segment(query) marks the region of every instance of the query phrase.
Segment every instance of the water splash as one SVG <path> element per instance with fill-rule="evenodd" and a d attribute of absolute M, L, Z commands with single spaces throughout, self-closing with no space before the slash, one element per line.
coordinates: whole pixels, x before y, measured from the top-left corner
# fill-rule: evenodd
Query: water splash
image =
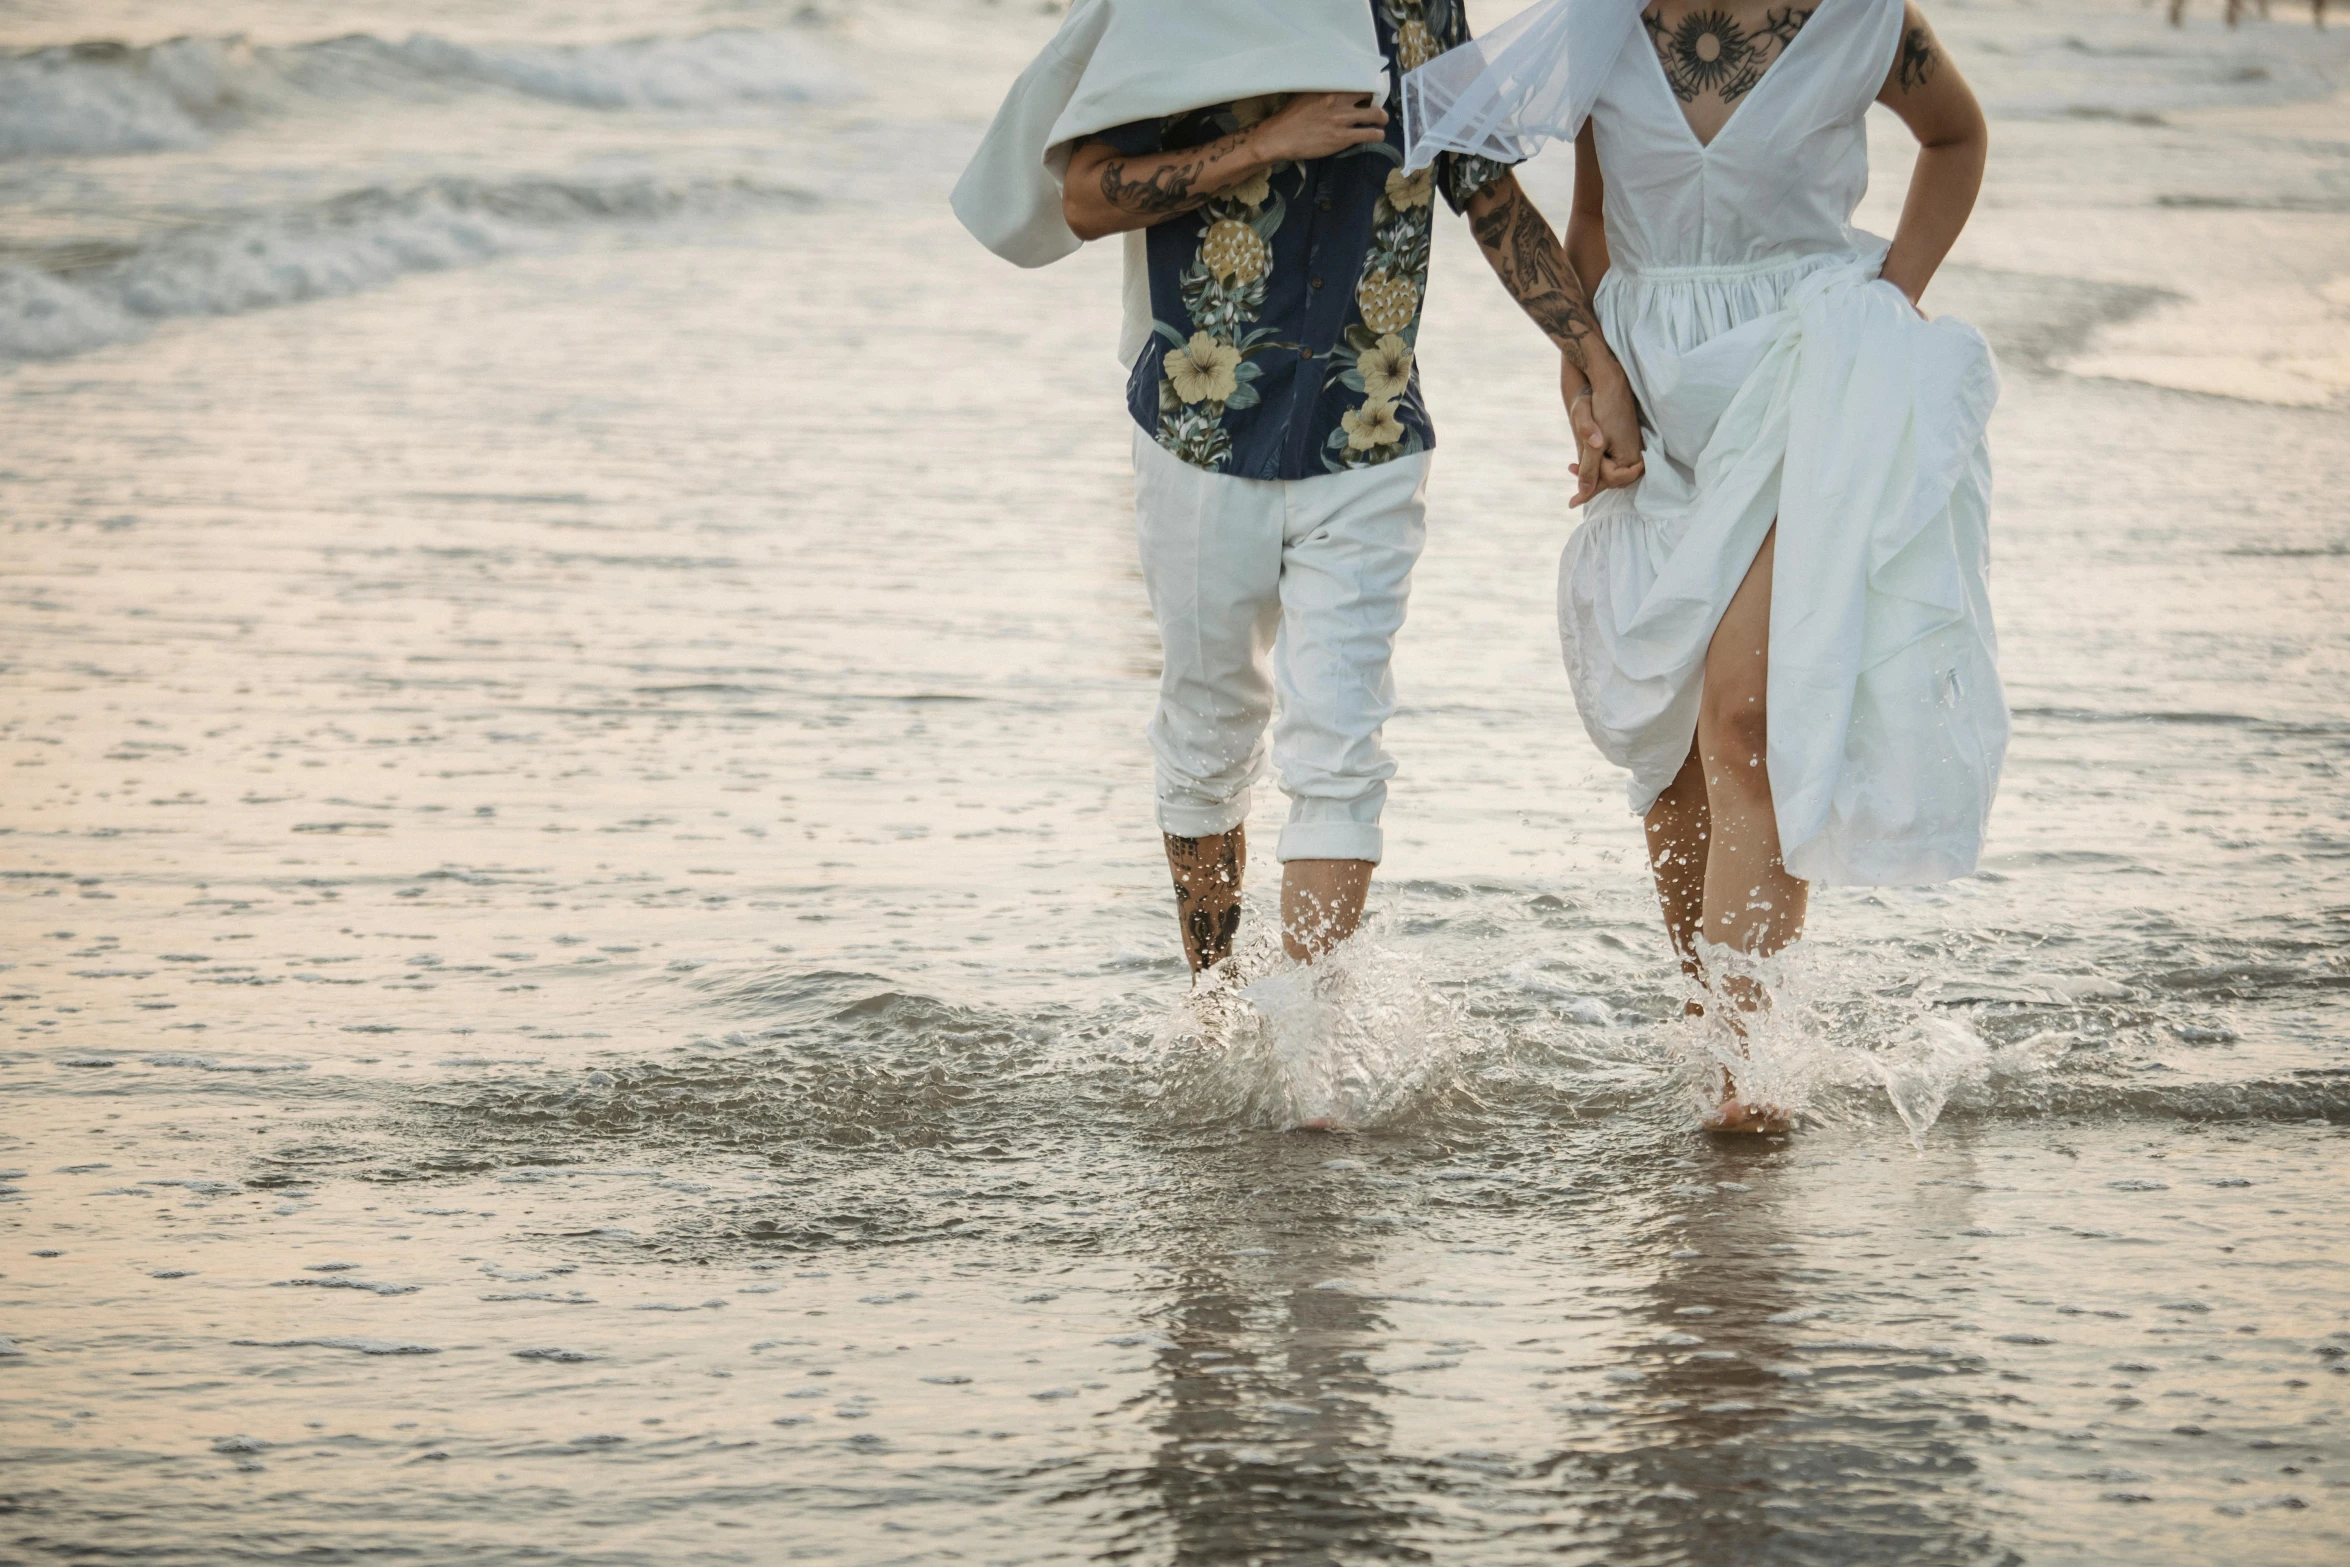
<path fill-rule="evenodd" d="M 1455 1004 L 1436 989 L 1421 959 L 1385 944 L 1368 927 L 1309 967 L 1281 955 L 1269 920 L 1257 920 L 1258 937 L 1202 982 L 1158 1025 L 1153 1052 L 1166 1063 L 1167 1098 L 1182 1113 L 1283 1129 L 1357 1130 L 1381 1125 L 1454 1080 L 1457 1068 L 1481 1042 Z"/>
<path fill-rule="evenodd" d="M 2052 1073 L 2069 1050 L 2065 1037 L 2043 1033 L 1996 1050 L 1967 1020 L 1934 1010 L 1935 987 L 1882 971 L 1877 955 L 1800 943 L 1770 957 L 1758 957 L 1704 942 L 1701 952 L 1713 988 L 1691 987 L 1690 998 L 1704 1010 L 1671 1029 L 1668 1050 L 1700 1118 L 1721 1104 L 1725 1083 L 1740 1102 L 1778 1108 L 1797 1120 L 1852 1121 L 1890 1107 L 1921 1154 L 1928 1134 L 1952 1102 L 1985 1089 L 1996 1077 L 2010 1093 Z M 1721 998 L 1732 993 L 1768 998 L 1753 1010 L 1732 1011 Z"/>
<path fill-rule="evenodd" d="M 1867 1058 L 1893 1108 L 1907 1128 L 1913 1145 L 1922 1156 L 1925 1136 L 1938 1119 L 1953 1090 L 1982 1073 L 1990 1057 L 1988 1046 L 1973 1031 L 1945 1018 L 1921 1018 L 1895 1046 Z"/>
<path fill-rule="evenodd" d="M 1764 960 L 1713 948 L 1706 955 L 1716 985 L 1769 997 L 1767 1005 L 1731 1018 L 1715 992 L 1692 986 L 1686 997 L 1704 1009 L 1666 1022 L 1627 1027 L 1625 1017 L 1592 1003 L 1582 977 L 1556 1028 L 1510 1025 L 1529 989 L 1566 994 L 1554 983 L 1530 986 L 1525 961 L 1496 974 L 1455 974 L 1433 948 L 1389 940 L 1375 924 L 1310 969 L 1285 959 L 1266 919 L 1231 961 L 1146 1025 L 1146 1097 L 1183 1124 L 1237 1123 L 1265 1128 L 1364 1129 L 1436 1122 L 1481 1125 L 1506 1102 L 1620 1111 L 1662 1089 L 1660 1109 L 1695 1126 L 1721 1105 L 1725 1083 L 1741 1102 L 1776 1107 L 1800 1125 L 1861 1127 L 1891 1112 L 1917 1149 L 1952 1107 L 1992 1113 L 2041 1102 L 2057 1082 L 2076 1041 L 2069 1032 L 2047 1029 L 2008 1043 L 1971 1013 L 1952 1013 L 1916 951 L 1803 943 Z"/>

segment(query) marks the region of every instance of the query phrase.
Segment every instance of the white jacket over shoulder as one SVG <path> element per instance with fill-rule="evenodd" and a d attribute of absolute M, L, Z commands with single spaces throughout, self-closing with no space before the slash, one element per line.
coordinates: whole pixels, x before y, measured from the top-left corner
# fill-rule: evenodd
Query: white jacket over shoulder
<path fill-rule="evenodd" d="M 1082 243 L 1062 218 L 1062 178 L 1075 140 L 1116 126 L 1273 92 L 1362 91 L 1384 96 L 1388 79 L 1365 0 L 1076 0 L 1058 33 L 1015 82 L 951 196 L 959 220 L 986 248 L 1022 267 L 1044 266 L 1075 252 Z M 1150 316 L 1138 231 L 1127 236 L 1126 320 L 1118 357 L 1130 363 L 1148 337 Z"/>

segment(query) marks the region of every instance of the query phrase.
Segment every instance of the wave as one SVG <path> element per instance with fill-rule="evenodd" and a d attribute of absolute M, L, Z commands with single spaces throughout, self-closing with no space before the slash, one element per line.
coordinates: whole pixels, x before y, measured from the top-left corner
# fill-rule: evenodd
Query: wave
<path fill-rule="evenodd" d="M 687 109 L 749 103 L 805 102 L 843 96 L 845 77 L 830 53 L 804 29 L 729 28 L 685 37 L 652 37 L 589 45 L 481 45 L 421 33 L 396 41 L 360 34 L 288 46 L 252 45 L 239 36 L 181 37 L 146 47 L 102 41 L 0 53 L 0 159 L 152 152 L 200 146 L 221 130 L 302 104 L 494 90 L 591 109 Z"/>
<path fill-rule="evenodd" d="M 678 184 L 642 179 L 596 183 L 532 180 L 498 182 L 445 178 L 404 189 L 364 188 L 312 205 L 244 214 L 126 246 L 65 248 L 0 262 L 0 361 L 59 358 L 138 338 L 164 319 L 232 314 L 366 291 L 410 273 L 452 269 L 548 243 L 558 232 L 589 224 L 649 222 L 681 216 L 810 203 L 805 193 L 736 181 Z"/>
<path fill-rule="evenodd" d="M 2248 733 L 2284 736 L 2332 736 L 2350 732 L 2350 720 L 2297 720 L 2227 712 L 2187 710 L 2133 709 L 2103 710 L 2050 706 L 2012 708 L 2012 716 L 2061 723 L 2171 726 L 2238 729 Z M 2221 551 L 2224 555 L 2244 557 L 2312 558 L 2345 553 L 2339 548 L 2296 550 L 2248 546 Z"/>
<path fill-rule="evenodd" d="M 2306 33 L 2281 29 L 2231 32 L 2224 37 L 2167 31 L 2149 19 L 2112 17 L 2091 24 L 2101 37 L 2070 35 L 1986 51 L 1979 92 L 1986 110 L 1995 117 L 2092 120 L 2149 128 L 2172 124 L 2175 112 L 2217 107 L 2262 106 L 2325 101 L 2338 92 L 2341 56 L 2332 42 L 2311 43 Z"/>

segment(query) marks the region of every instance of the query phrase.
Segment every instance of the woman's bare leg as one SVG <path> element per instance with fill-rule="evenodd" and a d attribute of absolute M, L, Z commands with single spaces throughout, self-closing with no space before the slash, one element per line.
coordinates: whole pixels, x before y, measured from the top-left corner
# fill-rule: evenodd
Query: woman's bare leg
<path fill-rule="evenodd" d="M 1808 907 L 1808 885 L 1788 874 L 1782 859 L 1767 764 L 1767 673 L 1775 529 L 1768 535 L 1717 628 L 1707 651 L 1698 733 L 1711 822 L 1702 901 L 1702 932 L 1707 941 L 1758 957 L 1775 954 L 1800 936 Z M 1774 1111 L 1726 1102 L 1716 1123 L 1730 1129 L 1768 1129 L 1752 1123 L 1784 1121 Z M 1756 1011 L 1768 1001 L 1749 978 L 1721 976 L 1722 991 L 1737 1010 Z"/>
<path fill-rule="evenodd" d="M 1770 598 L 1776 529 L 1767 538 L 1715 631 L 1707 653 L 1697 743 L 1704 769 L 1710 818 L 1702 904 L 1705 939 L 1757 957 L 1773 954 L 1800 937 L 1808 905 L 1808 885 L 1786 873 L 1782 860 L 1767 764 L 1767 684 Z"/>
<path fill-rule="evenodd" d="M 1702 979 L 1694 945 L 1701 918 L 1710 818 L 1701 754 L 1693 739 L 1690 753 L 1674 779 L 1653 803 L 1644 819 L 1650 864 L 1669 937 L 1685 975 L 1694 981 Z M 1692 998 L 1686 1006 L 1690 1015 L 1702 1015 L 1702 1004 Z"/>

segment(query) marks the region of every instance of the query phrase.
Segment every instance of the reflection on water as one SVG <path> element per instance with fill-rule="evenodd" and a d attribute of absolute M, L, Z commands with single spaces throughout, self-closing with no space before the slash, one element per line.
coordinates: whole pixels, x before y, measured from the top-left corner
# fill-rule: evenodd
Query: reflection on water
<path fill-rule="evenodd" d="M 1235 991 L 1186 1002 L 1140 742 L 1156 652 L 1132 556 L 1108 252 L 1033 276 L 980 260 L 943 207 L 964 150 L 1051 18 L 963 0 L 594 9 L 242 0 L 236 9 L 36 3 L 0 16 L 8 44 L 134 43 L 0 59 L 0 762 L 0 1559 L 29 1561 L 976 1562 L 2329 1563 L 2349 1553 L 2339 1127 L 2350 1120 L 2343 491 L 2338 75 L 2350 45 L 2297 28 L 2171 29 L 2140 9 L 1964 7 L 1938 19 L 1998 118 L 1989 198 L 1930 303 L 1979 321 L 2006 360 L 1995 581 L 2018 731 L 1984 876 L 1922 893 L 1825 892 L 1769 1052 L 1813 1116 L 1799 1137 L 1719 1146 L 1695 1133 L 1677 1065 L 1679 995 L 1618 787 L 1579 738 L 1549 630 L 1564 474 L 1548 365 L 1455 229 L 1438 240 L 1424 360 L 1443 442 L 1389 741 L 1401 761 L 1370 942 L 1321 988 L 1275 972 L 1267 908 Z M 1889 132 L 1870 221 L 1888 227 L 1903 153 Z M 1527 174 L 1555 213 L 1565 169 Z"/>
<path fill-rule="evenodd" d="M 2126 1559 L 2188 1523 L 2295 1561 L 2331 1552 L 2349 1344 L 2330 1232 L 2333 1126 L 1960 1115 L 1915 1149 L 1895 1118 L 1742 1145 L 1696 1139 L 1660 1064 L 1648 1095 L 1579 1116 L 1571 1078 L 1542 1053 L 1480 1061 L 1363 1133 L 1319 1137 L 1172 1109 L 1149 1012 L 1040 1020 L 941 1006 L 841 974 L 775 1005 L 793 1020 L 648 1056 L 605 1041 L 571 1065 L 446 1056 L 431 1088 L 336 1075 L 224 1073 L 123 1059 L 78 1099 L 89 1118 L 39 1134 L 42 1168 L 15 1170 L 7 1393 L 40 1554 L 132 1538 L 158 1560 L 206 1560 L 222 1538 L 200 1498 L 222 1493 L 318 1555 L 345 1553 L 324 1497 L 358 1482 L 374 1527 L 417 1539 L 444 1525 L 519 1561 L 550 1531 L 581 1559 L 758 1558 L 728 1530 L 778 1516 L 853 1560 L 969 1549 L 1018 1560 L 1046 1539 L 1105 1554 L 1191 1561 L 1550 1557 L 1612 1562 Z M 143 1500 L 135 1528 L 108 1515 L 125 1488 Z"/>
<path fill-rule="evenodd" d="M 1980 1469 L 1959 1431 L 1985 1361 L 1944 1348 L 1920 1354 L 1892 1344 L 1819 1343 L 1805 1325 L 1824 1318 L 1823 1293 L 1800 1278 L 1802 1247 L 1769 1202 L 1738 1201 L 1713 1224 L 1692 1225 L 1640 1312 L 1657 1347 L 1642 1386 L 1657 1416 L 1632 1444 L 1572 1454 L 1561 1463 L 1620 1493 L 1623 1536 L 1659 1560 L 1893 1560 L 1967 1562 L 2002 1559 L 1977 1517 Z M 1841 1380 L 1889 1381 L 1865 1418 L 1824 1418 L 1815 1397 Z M 1746 1192 L 1778 1155 L 1741 1158 L 1727 1151 L 1702 1169 L 1717 1192 Z M 1932 1384 L 1947 1378 L 1968 1392 L 1945 1396 Z"/>
<path fill-rule="evenodd" d="M 1178 1559 L 1349 1560 L 1395 1558 L 1415 1512 L 1378 1482 L 1390 1431 L 1380 1406 L 1389 1391 L 1372 1365 L 1385 1355 L 1386 1324 L 1377 1301 L 1330 1282 L 1376 1266 L 1376 1245 L 1342 1239 L 1350 1227 L 1282 1182 L 1245 1188 L 1233 1184 L 1233 1171 L 1202 1166 L 1177 1183 L 1198 1241 L 1197 1252 L 1156 1271 L 1161 1303 L 1151 1311 L 1155 1387 L 1135 1402 L 1159 1443 L 1144 1467 L 1104 1477 L 1087 1499 L 1118 1504 L 1110 1549 L 1170 1549 Z"/>

